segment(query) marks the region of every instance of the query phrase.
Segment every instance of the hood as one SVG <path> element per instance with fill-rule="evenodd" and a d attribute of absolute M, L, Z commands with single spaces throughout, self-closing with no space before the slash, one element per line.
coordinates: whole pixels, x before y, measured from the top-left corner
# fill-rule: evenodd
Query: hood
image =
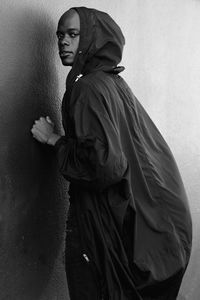
<path fill-rule="evenodd" d="M 83 74 L 83 75 L 99 70 L 110 72 L 114 72 L 118 73 L 125 68 L 116 66 L 120 63 L 122 57 L 123 47 L 125 43 L 125 40 L 121 30 L 112 18 L 106 13 L 94 9 L 83 7 L 72 7 L 79 14 L 80 20 L 80 37 L 79 48 L 72 68 L 68 76 L 67 81 L 72 84 L 76 78 L 79 74 Z"/>

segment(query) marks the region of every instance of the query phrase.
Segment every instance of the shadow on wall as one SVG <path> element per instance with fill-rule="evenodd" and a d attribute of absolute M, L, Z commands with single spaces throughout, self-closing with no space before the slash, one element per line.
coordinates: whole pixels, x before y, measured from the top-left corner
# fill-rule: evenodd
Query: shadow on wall
<path fill-rule="evenodd" d="M 0 93 L 0 134 L 2 141 L 0 145 L 0 286 L 4 287 L 0 292 L 0 299 L 30 300 L 49 299 L 55 299 L 54 285 L 49 286 L 48 283 L 52 276 L 60 276 L 60 294 L 65 285 L 64 269 L 61 257 L 63 246 L 63 239 L 66 207 L 64 200 L 65 189 L 58 174 L 54 150 L 47 146 L 41 145 L 33 139 L 30 130 L 35 119 L 47 115 L 52 116 L 59 130 L 60 126 L 59 117 L 59 102 L 57 98 L 57 81 L 54 63 L 54 57 L 55 41 L 53 37 L 55 29 L 47 15 L 31 10 L 9 11 L 5 17 L 6 23 L 3 27 L 4 39 L 0 41 L 0 49 L 3 49 L 3 69 L 1 69 L 0 82 L 1 88 Z M 56 299 L 67 299 L 58 294 Z M 10 29 L 5 32 L 6 27 Z"/>

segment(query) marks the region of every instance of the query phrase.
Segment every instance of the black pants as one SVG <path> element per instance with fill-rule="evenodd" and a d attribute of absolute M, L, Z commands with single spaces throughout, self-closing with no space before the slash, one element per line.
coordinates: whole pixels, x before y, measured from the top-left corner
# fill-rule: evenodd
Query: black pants
<path fill-rule="evenodd" d="M 77 223 L 76 215 L 72 205 L 69 210 L 68 216 L 67 227 L 66 241 L 65 262 L 66 272 L 69 292 L 71 300 L 98 300 L 102 299 L 101 284 L 101 280 L 98 275 L 93 268 L 89 259 L 86 254 L 83 253 L 80 244 L 80 238 Z"/>

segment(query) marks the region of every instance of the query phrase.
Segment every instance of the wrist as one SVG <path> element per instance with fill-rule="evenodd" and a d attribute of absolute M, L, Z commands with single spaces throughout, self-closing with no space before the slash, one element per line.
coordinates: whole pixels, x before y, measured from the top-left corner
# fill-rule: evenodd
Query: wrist
<path fill-rule="evenodd" d="M 57 134 L 54 133 L 53 132 L 47 140 L 46 142 L 49 146 L 50 145 L 54 146 L 58 140 L 61 136 Z"/>

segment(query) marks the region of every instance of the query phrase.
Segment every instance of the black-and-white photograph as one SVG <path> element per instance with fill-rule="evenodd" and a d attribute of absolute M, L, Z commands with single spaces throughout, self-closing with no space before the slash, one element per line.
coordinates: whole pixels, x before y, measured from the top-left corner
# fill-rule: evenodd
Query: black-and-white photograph
<path fill-rule="evenodd" d="M 0 215 L 0 300 L 200 300 L 200 295 L 200 199 L 200 117 L 200 0 L 194 0 L 36 0 L 1 0 L 0 7 Z"/>

